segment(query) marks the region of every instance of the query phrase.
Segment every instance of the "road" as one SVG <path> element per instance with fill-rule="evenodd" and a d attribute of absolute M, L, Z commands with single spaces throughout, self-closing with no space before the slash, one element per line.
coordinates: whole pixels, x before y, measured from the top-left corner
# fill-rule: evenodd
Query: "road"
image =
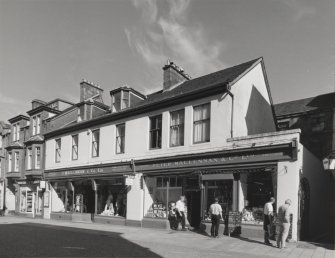
<path fill-rule="evenodd" d="M 218 239 L 212 239 L 206 236 L 192 232 L 181 232 L 109 225 L 76 223 L 38 219 L 31 219 L 12 217 L 0 217 L 0 257 L 79 257 L 198 257 L 316 257 L 335 258 L 335 252 L 326 246 L 322 246 L 302 242 L 298 243 L 289 243 L 287 249 L 282 250 L 262 244 L 260 239 L 243 239 L 231 238 L 224 236 Z"/>

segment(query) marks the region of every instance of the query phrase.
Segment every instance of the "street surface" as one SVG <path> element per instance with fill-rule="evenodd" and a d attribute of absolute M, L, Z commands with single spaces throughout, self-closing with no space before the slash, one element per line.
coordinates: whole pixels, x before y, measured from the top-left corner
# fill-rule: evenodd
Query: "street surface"
<path fill-rule="evenodd" d="M 305 242 L 289 243 L 287 249 L 282 250 L 262 244 L 262 239 L 238 239 L 225 236 L 215 239 L 193 232 L 181 232 L 121 226 L 94 224 L 75 223 L 59 221 L 13 217 L 0 217 L 0 257 L 11 257 L 15 256 L 36 257 L 109 257 L 190 257 L 316 257 L 335 258 L 335 251 L 329 246 L 322 246 Z"/>

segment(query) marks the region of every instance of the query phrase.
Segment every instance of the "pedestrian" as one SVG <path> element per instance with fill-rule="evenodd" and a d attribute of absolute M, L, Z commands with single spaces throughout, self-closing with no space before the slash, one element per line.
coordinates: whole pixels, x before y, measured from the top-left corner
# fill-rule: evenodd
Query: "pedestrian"
<path fill-rule="evenodd" d="M 176 204 L 173 202 L 171 202 L 169 206 L 169 210 L 168 219 L 170 223 L 170 228 L 174 230 L 177 230 L 178 228 L 178 221 L 176 211 Z"/>
<path fill-rule="evenodd" d="M 273 218 L 273 205 L 275 202 L 275 198 L 273 197 L 271 197 L 269 201 L 264 206 L 263 216 L 264 218 L 263 226 L 264 232 L 264 243 L 267 245 L 272 245 L 270 241 L 270 236 Z"/>
<path fill-rule="evenodd" d="M 290 216 L 289 207 L 291 204 L 291 200 L 289 199 L 287 199 L 284 204 L 279 207 L 277 216 L 278 222 L 278 230 L 277 243 L 277 247 L 281 249 L 283 248 L 287 248 L 285 246 L 290 226 Z"/>
<path fill-rule="evenodd" d="M 211 237 L 218 237 L 219 228 L 220 224 L 220 220 L 223 219 L 222 214 L 222 208 L 220 204 L 219 203 L 218 204 L 219 200 L 217 197 L 214 199 L 214 203 L 210 205 L 209 212 L 211 216 L 211 220 L 212 224 L 211 229 Z"/>
<path fill-rule="evenodd" d="M 185 196 L 182 195 L 178 201 L 176 203 L 176 209 L 178 221 L 178 226 L 180 221 L 181 223 L 183 232 L 184 231 L 186 231 L 185 224 L 186 226 L 186 215 L 185 217 L 186 209 L 185 200 L 186 200 Z"/>

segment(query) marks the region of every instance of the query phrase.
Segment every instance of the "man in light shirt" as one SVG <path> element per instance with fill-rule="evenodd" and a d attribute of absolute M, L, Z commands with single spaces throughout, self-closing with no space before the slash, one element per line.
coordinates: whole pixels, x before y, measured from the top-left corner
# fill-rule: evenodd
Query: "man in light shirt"
<path fill-rule="evenodd" d="M 286 248 L 285 246 L 287 237 L 289 232 L 290 226 L 290 214 L 289 207 L 291 204 L 291 200 L 289 199 L 288 198 L 285 202 L 285 204 L 280 206 L 278 209 L 278 213 L 277 217 L 278 221 L 278 227 L 279 231 L 277 239 L 277 247 L 281 249 L 282 248 Z"/>
<path fill-rule="evenodd" d="M 264 216 L 263 228 L 264 230 L 264 243 L 268 245 L 271 245 L 270 240 L 269 242 L 272 224 L 273 214 L 273 205 L 275 202 L 275 198 L 271 197 L 269 201 L 264 206 L 264 212 L 263 210 Z"/>
<path fill-rule="evenodd" d="M 185 231 L 186 231 L 185 224 L 186 224 L 186 220 L 185 213 L 186 213 L 185 196 L 180 196 L 180 201 L 179 199 L 176 203 L 176 207 L 178 221 L 180 221 L 182 225 L 182 230 Z"/>
<path fill-rule="evenodd" d="M 219 201 L 217 197 L 216 197 L 213 204 L 212 203 L 209 209 L 209 212 L 211 216 L 211 220 L 212 224 L 211 229 L 211 237 L 218 237 L 218 233 L 220 224 L 220 220 L 222 219 L 222 208 L 220 204 L 217 202 Z"/>

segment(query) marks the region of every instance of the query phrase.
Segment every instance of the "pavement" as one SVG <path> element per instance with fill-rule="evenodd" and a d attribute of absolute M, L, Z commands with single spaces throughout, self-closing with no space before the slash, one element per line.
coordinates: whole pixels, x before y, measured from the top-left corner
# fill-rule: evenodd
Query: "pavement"
<path fill-rule="evenodd" d="M 75 223 L 73 222 L 5 216 L 0 218 L 0 257 L 171 257 L 175 258 L 180 257 L 308 257 L 316 257 L 335 258 L 334 246 L 306 242 L 288 243 L 286 249 L 280 249 L 262 244 L 262 239 L 251 239 L 233 238 L 226 236 L 214 239 L 198 233 L 189 231 L 175 231 L 101 224 Z"/>

